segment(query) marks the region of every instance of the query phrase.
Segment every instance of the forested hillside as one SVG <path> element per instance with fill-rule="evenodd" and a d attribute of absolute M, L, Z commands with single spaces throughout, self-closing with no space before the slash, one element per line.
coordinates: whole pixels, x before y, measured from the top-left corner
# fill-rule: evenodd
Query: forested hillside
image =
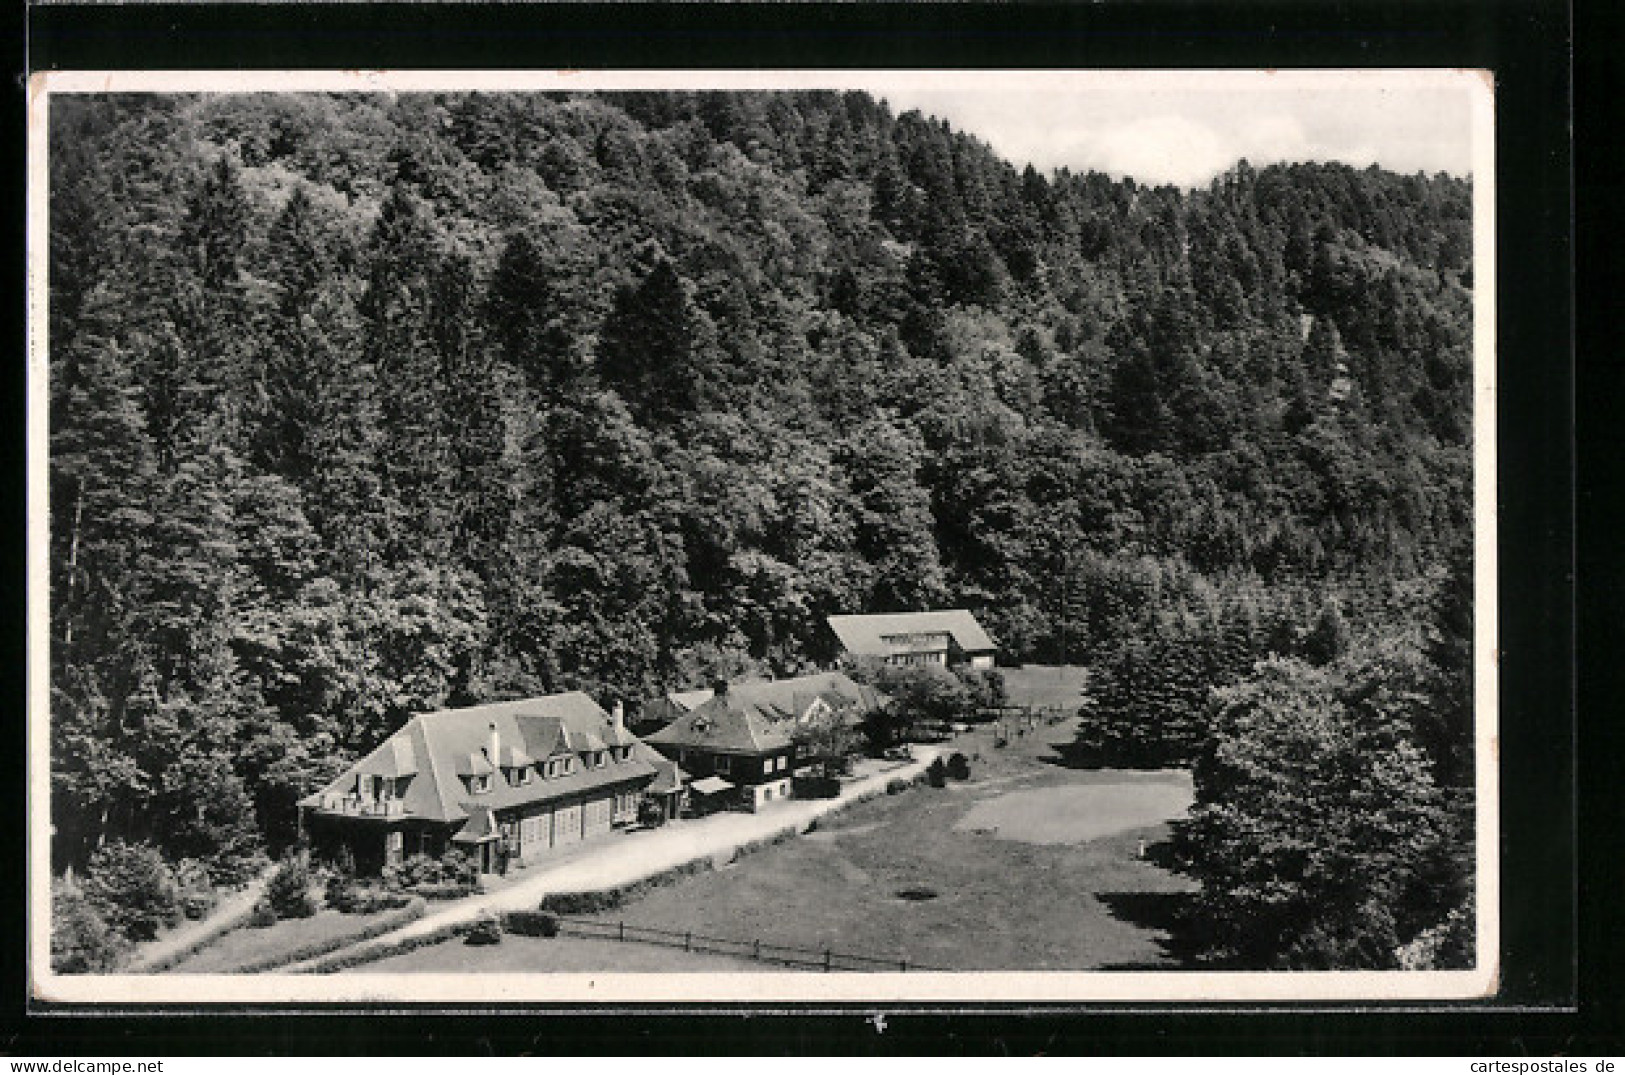
<path fill-rule="evenodd" d="M 53 98 L 50 321 L 53 814 L 58 865 L 80 865 L 107 840 L 145 840 L 226 880 L 292 839 L 295 801 L 419 710 L 578 687 L 631 703 L 717 675 L 791 671 L 832 658 L 827 613 L 969 606 L 1002 644 L 1001 660 L 1075 661 L 1096 668 L 1096 695 L 1080 751 L 1199 764 L 1191 840 L 1225 820 L 1201 811 L 1241 762 L 1214 744 L 1358 761 L 1377 745 L 1400 760 L 1349 794 L 1421 797 L 1429 834 L 1458 822 L 1471 769 L 1468 702 L 1471 191 L 1466 181 L 1314 164 L 1234 169 L 1197 192 L 1011 166 L 978 140 L 860 94 L 657 93 Z M 1414 869 L 1456 870 L 1377 945 L 1387 953 L 1460 905 L 1462 868 L 1430 860 Z M 1290 932 L 1261 955 L 1238 940 L 1213 957 L 1335 962 L 1360 946 Z M 1368 889 L 1301 894 L 1307 906 L 1404 902 Z M 1187 859 L 1220 893 L 1217 829 Z"/>

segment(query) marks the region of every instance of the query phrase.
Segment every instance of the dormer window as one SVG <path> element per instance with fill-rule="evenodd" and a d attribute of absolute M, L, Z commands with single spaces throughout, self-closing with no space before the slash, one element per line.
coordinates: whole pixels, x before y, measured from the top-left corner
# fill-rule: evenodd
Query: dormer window
<path fill-rule="evenodd" d="M 470 777 L 469 782 L 470 792 L 474 794 L 481 794 L 489 792 L 491 787 L 491 779 L 489 774 L 478 774 Z"/>

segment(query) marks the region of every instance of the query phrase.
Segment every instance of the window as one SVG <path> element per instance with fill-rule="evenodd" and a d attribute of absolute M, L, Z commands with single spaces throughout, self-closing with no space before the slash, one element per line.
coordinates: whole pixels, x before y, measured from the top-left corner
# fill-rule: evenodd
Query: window
<path fill-rule="evenodd" d="M 715 759 L 715 764 L 714 768 L 717 773 L 729 773 L 731 770 L 731 759 L 724 755 L 718 755 Z"/>
<path fill-rule="evenodd" d="M 478 794 L 490 791 L 490 777 L 487 773 L 480 775 L 475 775 L 470 777 L 470 789 L 471 793 Z"/>
<path fill-rule="evenodd" d="M 772 801 L 774 794 L 773 789 L 770 787 L 765 789 L 764 798 L 765 801 Z"/>

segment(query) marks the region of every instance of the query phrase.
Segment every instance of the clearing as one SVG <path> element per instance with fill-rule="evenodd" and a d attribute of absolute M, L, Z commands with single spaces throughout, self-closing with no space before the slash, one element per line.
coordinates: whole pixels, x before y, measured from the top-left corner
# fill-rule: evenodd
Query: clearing
<path fill-rule="evenodd" d="M 1007 792 L 978 801 L 954 826 L 955 830 L 1038 844 L 1077 844 L 1153 826 L 1186 813 L 1193 799 L 1190 777 L 1183 771 L 1145 773 L 1102 770 L 1097 776 L 1108 783 L 1078 783 Z"/>
<path fill-rule="evenodd" d="M 727 868 L 656 890 L 630 905 L 586 918 L 633 925 L 908 960 L 916 966 L 955 970 L 1177 969 L 1181 964 L 1166 948 L 1168 915 L 1195 887 L 1139 851 L 1166 838 L 1168 819 L 1182 815 L 1191 795 L 1187 773 L 1068 769 L 1053 748 L 1071 740 L 1072 720 L 1027 731 L 996 749 L 991 728 L 977 728 L 943 747 L 969 756 L 972 780 L 879 798 L 823 820 L 814 834 L 753 853 Z M 620 970 L 626 945 L 606 950 L 602 971 Z"/>
<path fill-rule="evenodd" d="M 1087 671 L 1080 666 L 1029 665 L 1001 668 L 1009 704 L 1013 706 L 1060 709 L 1072 712 L 1078 709 L 1082 701 L 1081 692 L 1087 680 Z"/>

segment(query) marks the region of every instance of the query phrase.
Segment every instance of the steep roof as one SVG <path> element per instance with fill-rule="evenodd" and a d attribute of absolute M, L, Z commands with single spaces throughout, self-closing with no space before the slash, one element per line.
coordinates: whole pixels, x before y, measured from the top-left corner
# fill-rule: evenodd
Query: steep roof
<path fill-rule="evenodd" d="M 791 746 L 790 740 L 749 701 L 738 697 L 730 689 L 728 693 L 712 698 L 646 738 L 648 743 L 677 747 L 740 753 L 765 753 Z"/>
<path fill-rule="evenodd" d="M 996 650 L 995 644 L 969 611 L 961 609 L 924 612 L 829 616 L 827 622 L 847 652 L 859 655 L 885 656 L 899 652 L 910 652 L 920 648 L 917 644 L 887 641 L 888 637 L 940 633 L 948 633 L 959 648 L 968 652 L 984 652 Z"/>
<path fill-rule="evenodd" d="M 759 716 L 774 725 L 800 720 L 815 698 L 822 698 L 833 708 L 854 707 L 857 716 L 882 707 L 889 701 L 882 692 L 856 682 L 841 672 L 822 672 L 787 679 L 751 681 L 730 684 L 729 693 L 737 702 L 754 708 Z M 675 720 L 711 700 L 715 694 L 711 689 L 669 693 L 665 699 Z"/>
<path fill-rule="evenodd" d="M 380 771 L 410 759 L 415 770 L 400 793 L 407 816 L 445 821 L 469 818 L 471 807 L 495 810 L 653 777 L 658 769 L 637 749 L 627 761 L 608 760 L 601 768 L 580 768 L 569 776 L 550 779 L 535 774 L 528 783 L 512 786 L 504 779 L 492 780 L 492 789 L 473 800 L 460 776 L 495 771 L 488 753 L 492 725 L 497 729 L 499 762 L 506 765 L 568 753 L 604 750 L 606 738 L 625 746 L 638 743 L 628 732 L 616 733 L 610 716 L 583 692 L 569 693 L 420 714 L 322 790 L 299 801 L 302 806 L 319 806 L 326 795 L 349 793 L 360 775 L 409 775 Z"/>

